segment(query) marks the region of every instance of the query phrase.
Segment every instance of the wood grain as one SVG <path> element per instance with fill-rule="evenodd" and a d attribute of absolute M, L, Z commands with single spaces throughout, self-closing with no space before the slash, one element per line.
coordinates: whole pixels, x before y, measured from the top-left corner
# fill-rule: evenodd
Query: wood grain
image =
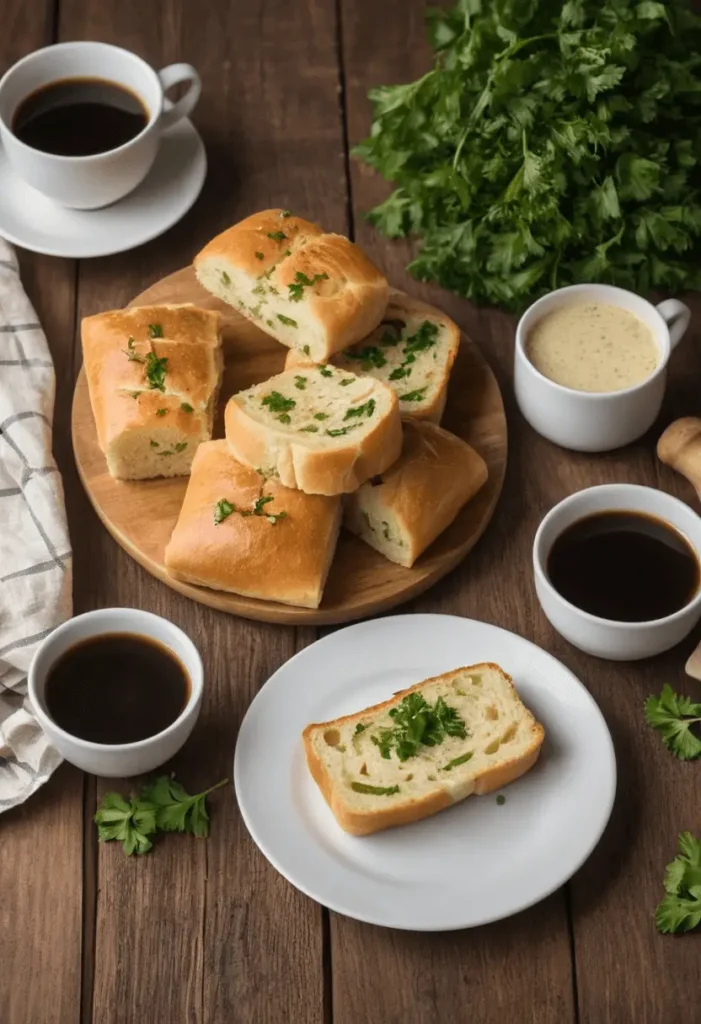
<path fill-rule="evenodd" d="M 485 459 L 490 474 L 486 485 L 411 569 L 393 563 L 346 531 L 342 531 L 319 609 L 304 609 L 199 587 L 175 580 L 166 572 L 164 553 L 178 517 L 188 482 L 186 477 L 130 482 L 113 480 L 99 447 L 84 370 L 78 378 L 73 406 L 72 437 L 80 476 L 93 505 L 107 529 L 124 548 L 153 575 L 182 594 L 211 607 L 248 618 L 282 624 L 322 624 L 348 622 L 383 612 L 418 595 L 454 568 L 474 547 L 493 514 L 503 483 L 507 450 L 506 423 L 499 387 L 477 347 L 464 335 L 451 377 L 444 425 L 474 447 Z M 134 305 L 189 302 L 221 312 L 225 369 L 214 436 L 223 436 L 223 410 L 232 393 L 266 380 L 283 369 L 286 349 L 236 312 L 208 294 L 195 279 L 192 269 L 187 267 L 146 289 L 132 301 Z"/>
<path fill-rule="evenodd" d="M 0 1016 L 4 1024 L 25 1024 L 29 1021 L 40 1021 L 44 1024 L 74 1024 L 80 1000 L 81 978 L 82 775 L 66 765 L 27 804 L 2 816 L 0 825 Z M 20 252 L 22 281 L 43 325 L 56 368 L 57 388 L 54 439 L 55 453 L 65 480 L 71 462 L 69 432 L 70 397 L 73 389 L 71 370 L 75 305 L 74 267 L 72 263 Z M 54 39 L 54 4 L 49 0 L 4 0 L 0 18 L 0 74 L 31 50 L 49 43 Z"/>

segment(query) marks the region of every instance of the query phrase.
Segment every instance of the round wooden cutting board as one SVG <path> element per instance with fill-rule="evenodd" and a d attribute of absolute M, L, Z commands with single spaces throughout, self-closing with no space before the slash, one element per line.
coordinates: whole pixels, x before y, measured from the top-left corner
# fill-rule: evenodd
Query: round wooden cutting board
<path fill-rule="evenodd" d="M 173 580 L 164 569 L 164 550 L 176 522 L 187 485 L 187 477 L 128 482 L 112 479 L 98 444 L 84 369 L 80 371 L 75 391 L 72 414 L 72 436 L 78 470 L 90 500 L 106 528 L 132 557 L 171 588 L 201 603 L 232 614 L 263 621 L 303 625 L 348 622 L 383 612 L 416 596 L 446 574 L 467 555 L 489 523 L 502 488 L 507 456 L 507 430 L 502 398 L 495 377 L 475 344 L 463 336 L 452 374 L 443 425 L 472 445 L 485 458 L 490 472 L 487 484 L 410 570 L 390 562 L 350 533 L 342 531 L 320 608 L 312 610 L 215 591 Z M 223 411 L 230 394 L 265 380 L 283 369 L 287 349 L 202 289 L 189 267 L 162 279 L 133 300 L 132 305 L 184 302 L 222 311 L 225 370 L 215 436 L 223 437 Z"/>

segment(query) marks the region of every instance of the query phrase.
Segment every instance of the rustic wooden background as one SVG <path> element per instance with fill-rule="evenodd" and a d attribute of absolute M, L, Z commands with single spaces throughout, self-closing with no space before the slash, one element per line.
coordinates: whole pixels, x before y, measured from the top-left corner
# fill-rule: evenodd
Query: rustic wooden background
<path fill-rule="evenodd" d="M 544 645 L 580 676 L 598 701 L 615 738 L 620 786 L 611 824 L 597 850 L 571 883 L 542 903 L 510 920 L 462 933 L 429 936 L 377 929 L 329 913 L 301 895 L 274 872 L 246 835 L 230 788 L 217 795 L 211 839 L 169 838 L 149 857 L 126 859 L 116 844 L 98 847 L 91 815 L 108 784 L 65 766 L 27 805 L 0 818 L 0 1019 L 4 1024 L 298 1022 L 302 1024 L 449 1024 L 453 1022 L 561 1024 L 654 1024 L 699 1019 L 700 936 L 659 937 L 652 916 L 680 829 L 699 830 L 701 770 L 674 761 L 643 721 L 641 701 L 665 682 L 698 696 L 699 688 L 684 677 L 683 664 L 696 638 L 645 665 L 602 663 L 579 653 L 554 634 L 537 606 L 530 574 L 530 549 L 537 523 L 550 506 L 573 490 L 610 480 L 658 485 L 697 506 L 689 487 L 656 462 L 653 442 L 673 416 L 699 411 L 699 301 L 689 337 L 674 356 L 668 401 L 657 430 L 629 450 L 594 458 L 565 453 L 534 435 L 515 410 L 510 386 L 514 320 L 406 280 L 407 245 L 386 243 L 364 222 L 362 213 L 385 194 L 385 186 L 348 157 L 349 147 L 369 130 L 368 87 L 414 79 L 429 67 L 421 0 L 120 0 L 0 0 L 0 72 L 29 51 L 57 40 L 100 39 L 132 48 L 157 67 L 185 59 L 199 68 L 205 89 L 194 119 L 209 151 L 210 171 L 202 196 L 185 220 L 166 236 L 128 254 L 80 263 L 21 253 L 23 279 L 49 336 L 58 378 L 55 447 L 64 478 L 75 560 L 75 611 L 113 605 L 138 606 L 167 616 L 189 632 L 203 653 L 208 691 L 198 729 L 173 767 L 192 791 L 230 773 L 237 728 L 253 695 L 273 670 L 316 636 L 314 630 L 257 625 L 192 604 L 153 580 L 113 542 L 92 512 L 76 478 L 69 438 L 70 399 L 80 360 L 76 326 L 83 315 L 124 304 L 152 281 L 185 264 L 212 234 L 256 209 L 279 204 L 357 238 L 397 284 L 442 305 L 481 346 L 500 379 L 510 423 L 510 460 L 504 492 L 492 524 L 467 563 L 407 610 L 456 613 L 497 623 Z M 513 871 L 519 871 L 518 835 L 513 836 Z"/>

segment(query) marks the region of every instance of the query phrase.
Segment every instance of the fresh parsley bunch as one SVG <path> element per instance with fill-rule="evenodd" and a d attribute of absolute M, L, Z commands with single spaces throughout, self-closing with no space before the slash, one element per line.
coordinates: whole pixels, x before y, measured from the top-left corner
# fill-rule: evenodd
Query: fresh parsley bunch
<path fill-rule="evenodd" d="M 543 292 L 577 282 L 604 281 L 645 293 L 654 287 L 672 291 L 701 285 L 701 175 L 701 19 L 690 10 L 688 0 L 459 0 L 451 10 L 429 10 L 430 37 L 436 54 L 434 69 L 414 83 L 371 90 L 375 118 L 370 136 L 355 153 L 398 187 L 369 217 L 389 237 L 417 235 L 422 247 L 408 269 L 419 279 L 432 280 L 472 300 L 519 309 Z"/>
<path fill-rule="evenodd" d="M 152 847 L 152 836 L 158 832 L 183 832 L 199 837 L 207 837 L 209 833 L 209 818 L 206 806 L 206 798 L 214 790 L 226 784 L 228 780 L 223 780 L 199 794 L 192 796 L 170 775 L 164 775 L 156 778 L 143 787 L 139 796 L 126 799 L 116 792 L 106 793 L 95 815 L 99 842 L 117 840 L 122 842 L 124 851 L 127 855 L 147 853 Z"/>

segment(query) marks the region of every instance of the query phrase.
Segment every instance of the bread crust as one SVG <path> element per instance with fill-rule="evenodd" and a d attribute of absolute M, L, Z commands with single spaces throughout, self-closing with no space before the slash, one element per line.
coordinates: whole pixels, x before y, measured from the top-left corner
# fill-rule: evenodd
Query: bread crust
<path fill-rule="evenodd" d="M 165 565 L 169 574 L 179 580 L 254 598 L 313 608 L 318 607 L 335 549 L 340 523 L 340 498 L 310 495 L 285 488 L 276 481 L 266 479 L 234 459 L 224 440 L 201 443 L 196 453 L 187 490 L 177 523 L 165 552 Z M 274 524 L 262 516 L 233 513 L 216 526 L 214 520 L 215 506 L 224 498 L 239 508 L 250 510 L 261 495 L 274 499 L 264 507 L 272 513 L 285 512 L 285 517 Z"/>
<path fill-rule="evenodd" d="M 406 403 L 400 407 L 403 419 L 425 420 L 438 424 L 444 413 L 450 376 L 459 349 L 460 339 L 460 329 L 450 318 L 439 309 L 395 289 L 390 289 L 388 304 L 379 325 L 407 316 L 418 317 L 440 321 L 448 333 L 448 350 L 444 376 L 441 385 L 429 401 L 417 404 Z M 298 349 L 293 348 L 288 351 L 285 364 L 285 369 L 309 367 L 317 364 Z M 345 357 L 345 352 L 339 352 L 332 356 L 329 361 L 332 365 L 344 367 L 362 376 L 367 375 L 382 380 L 381 374 L 361 370 Z M 357 344 L 359 348 L 371 343 L 371 339 L 367 335 Z"/>
<path fill-rule="evenodd" d="M 335 780 L 315 750 L 312 737 L 316 730 L 334 728 L 368 715 L 384 712 L 397 705 L 404 697 L 429 685 L 452 677 L 458 672 L 473 673 L 488 670 L 497 671 L 518 697 L 512 678 L 495 663 L 481 663 L 456 669 L 430 678 L 395 693 L 390 699 L 357 712 L 326 722 L 309 724 L 302 733 L 307 766 L 341 828 L 348 833 L 359 836 L 368 835 L 378 831 L 422 820 L 473 794 L 483 795 L 506 785 L 524 775 L 537 761 L 545 735 L 544 728 L 524 705 L 525 710 L 532 720 L 532 740 L 528 748 L 520 755 L 487 769 L 475 776 L 473 788 L 454 799 L 446 787 L 434 790 L 424 796 L 407 799 L 390 806 L 363 810 L 353 808 L 344 803 L 341 795 L 337 790 Z"/>
<path fill-rule="evenodd" d="M 304 445 L 299 435 L 275 429 L 271 424 L 254 420 L 239 403 L 235 394 L 227 404 L 225 414 L 226 439 L 232 453 L 240 461 L 253 468 L 263 467 L 276 473 L 284 486 L 300 490 L 308 494 L 335 495 L 352 491 L 373 476 L 383 472 L 399 458 L 402 445 L 402 427 L 396 395 L 389 387 L 377 382 L 386 392 L 390 410 L 357 442 L 351 436 L 346 444 L 326 449 L 316 449 Z"/>
<path fill-rule="evenodd" d="M 386 308 L 389 288 L 386 278 L 359 247 L 343 236 L 325 232 L 317 225 L 278 209 L 271 209 L 254 214 L 224 231 L 209 242 L 194 259 L 194 268 L 204 286 L 209 287 L 200 274 L 212 262 L 256 280 L 267 273 L 282 292 L 297 280 L 297 273 L 303 274 L 310 280 L 325 274 L 326 278 L 305 289 L 303 299 L 307 313 L 315 320 L 324 337 L 324 351 L 318 354 L 326 358 L 354 343 L 374 329 L 380 321 Z M 287 346 L 290 338 L 277 330 L 275 322 L 262 324 L 245 306 L 239 311 Z"/>

